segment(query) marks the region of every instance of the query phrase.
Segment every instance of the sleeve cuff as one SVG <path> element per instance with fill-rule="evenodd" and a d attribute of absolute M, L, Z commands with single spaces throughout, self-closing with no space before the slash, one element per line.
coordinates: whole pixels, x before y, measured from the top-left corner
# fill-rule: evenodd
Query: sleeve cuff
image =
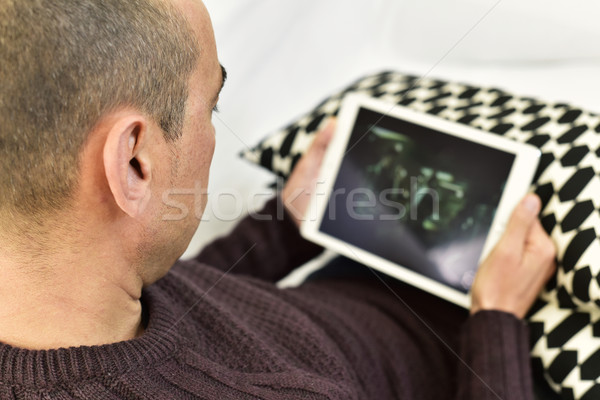
<path fill-rule="evenodd" d="M 533 399 L 532 377 L 529 354 L 529 329 L 524 321 L 509 313 L 498 311 L 486 311 L 478 312 L 469 318 L 463 327 L 461 338 L 461 358 L 463 362 L 462 373 L 472 375 L 465 377 L 465 382 L 470 382 L 463 388 L 476 397 L 463 396 L 458 398 L 468 398 L 495 399 L 499 397 L 505 399 Z"/>
<path fill-rule="evenodd" d="M 323 251 L 322 247 L 309 241 L 302 237 L 299 228 L 289 214 L 284 205 L 279 193 L 278 195 L 267 202 L 262 210 L 261 214 L 272 216 L 274 228 L 277 236 L 276 241 L 278 244 L 277 248 L 271 250 L 277 252 L 282 252 L 281 256 L 285 257 L 288 261 L 288 265 L 295 267 L 299 266 L 319 255 Z"/>

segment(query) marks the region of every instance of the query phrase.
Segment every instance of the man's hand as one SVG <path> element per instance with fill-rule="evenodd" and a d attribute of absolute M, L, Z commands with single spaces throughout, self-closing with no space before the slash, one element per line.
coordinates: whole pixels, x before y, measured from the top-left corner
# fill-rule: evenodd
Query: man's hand
<path fill-rule="evenodd" d="M 542 203 L 537 196 L 530 194 L 525 197 L 515 209 L 510 219 L 503 236 L 480 267 L 475 278 L 471 293 L 472 302 L 471 309 L 471 315 L 481 310 L 497 310 L 512 313 L 519 318 L 523 318 L 535 300 L 537 296 L 556 269 L 555 258 L 556 251 L 553 243 L 542 227 L 537 217 Z"/>
<path fill-rule="evenodd" d="M 335 120 L 331 119 L 327 124 L 324 129 L 317 133 L 317 135 L 309 149 L 299 161 L 295 168 L 282 192 L 282 197 L 283 203 L 287 210 L 299 227 L 306 212 L 312 194 L 316 189 L 319 172 L 327 146 L 329 145 L 335 129 Z"/>

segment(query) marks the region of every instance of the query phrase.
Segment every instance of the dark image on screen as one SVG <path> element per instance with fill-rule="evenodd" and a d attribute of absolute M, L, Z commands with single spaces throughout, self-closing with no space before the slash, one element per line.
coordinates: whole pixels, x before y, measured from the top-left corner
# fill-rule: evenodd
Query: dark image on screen
<path fill-rule="evenodd" d="M 358 115 L 319 230 L 374 254 L 465 292 L 470 288 L 483 248 L 514 159 L 512 154 L 452 136 L 421 126 L 361 108 Z"/>

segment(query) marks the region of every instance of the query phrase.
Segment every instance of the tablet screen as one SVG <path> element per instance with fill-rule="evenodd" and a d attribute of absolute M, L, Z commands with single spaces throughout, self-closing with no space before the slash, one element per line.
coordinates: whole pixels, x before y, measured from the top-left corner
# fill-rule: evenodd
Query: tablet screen
<path fill-rule="evenodd" d="M 515 158 L 514 154 L 463 139 L 360 107 L 319 230 L 322 232 L 466 293 L 471 286 L 486 239 Z"/>

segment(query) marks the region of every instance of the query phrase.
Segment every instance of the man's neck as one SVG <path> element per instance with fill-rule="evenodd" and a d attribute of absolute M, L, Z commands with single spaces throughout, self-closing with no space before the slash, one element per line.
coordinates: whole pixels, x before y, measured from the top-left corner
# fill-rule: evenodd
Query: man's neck
<path fill-rule="evenodd" d="M 101 345 L 135 338 L 143 333 L 141 296 L 142 282 L 137 275 L 134 267 L 119 264 L 119 260 L 112 258 L 113 251 L 97 251 L 100 247 L 96 246 L 93 254 L 83 251 L 77 253 L 59 252 L 46 253 L 43 258 L 35 256 L 36 250 L 32 251 L 30 258 L 22 252 L 12 251 L 0 244 L 0 342 L 14 346 L 30 349 L 48 349 L 88 345 Z"/>

